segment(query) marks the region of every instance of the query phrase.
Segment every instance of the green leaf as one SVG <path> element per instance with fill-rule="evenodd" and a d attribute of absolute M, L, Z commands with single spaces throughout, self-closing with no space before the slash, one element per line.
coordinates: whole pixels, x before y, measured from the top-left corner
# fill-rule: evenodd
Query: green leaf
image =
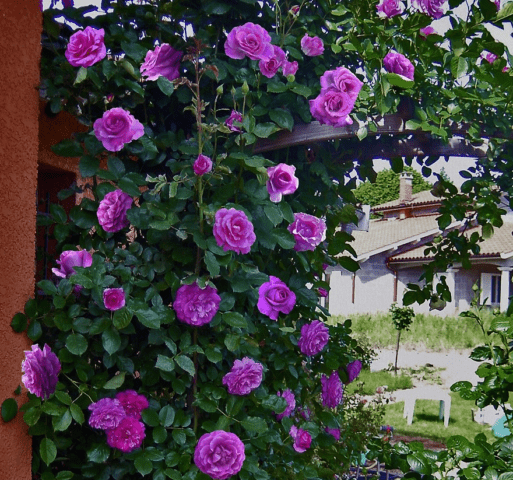
<path fill-rule="evenodd" d="M 91 289 L 94 285 L 91 279 L 83 274 L 77 274 L 79 273 L 72 275 L 70 278 L 71 283 L 75 285 L 80 285 L 87 289 Z"/>
<path fill-rule="evenodd" d="M 284 229 L 276 229 L 271 232 L 272 236 L 282 248 L 286 249 L 290 249 L 294 248 L 295 244 L 295 239 L 293 235 L 288 231 Z"/>
<path fill-rule="evenodd" d="M 151 461 L 147 458 L 144 456 L 140 456 L 135 459 L 134 464 L 135 467 L 140 474 L 144 476 L 145 475 L 149 474 L 153 469 L 153 465 Z"/>
<path fill-rule="evenodd" d="M 212 276 L 216 276 L 219 275 L 220 271 L 220 266 L 217 260 L 217 259 L 213 253 L 209 251 L 205 251 L 205 263 L 209 272 Z"/>
<path fill-rule="evenodd" d="M 278 130 L 275 124 L 267 122 L 268 123 L 263 123 L 257 124 L 253 132 L 257 137 L 262 138 L 267 138 L 271 135 Z"/>
<path fill-rule="evenodd" d="M 159 76 L 157 80 L 157 84 L 160 90 L 167 96 L 171 96 L 174 90 L 174 84 L 169 80 L 165 77 L 161 75 L 162 76 Z"/>
<path fill-rule="evenodd" d="M 38 281 L 37 286 L 47 295 L 55 295 L 57 292 L 57 288 L 53 282 L 49 280 L 43 280 L 39 282 Z"/>
<path fill-rule="evenodd" d="M 283 218 L 281 210 L 277 205 L 271 204 L 273 205 L 266 205 L 264 208 L 264 212 L 267 218 L 272 222 L 274 226 L 276 226 L 282 222 Z"/>
<path fill-rule="evenodd" d="M 159 354 L 157 357 L 157 361 L 155 365 L 155 367 L 161 370 L 168 372 L 172 372 L 174 369 L 174 362 L 172 358 L 162 355 Z"/>
<path fill-rule="evenodd" d="M 57 449 L 53 441 L 47 438 L 43 438 L 41 441 L 39 450 L 40 456 L 44 463 L 47 465 L 51 464 L 55 459 L 57 455 Z"/>
<path fill-rule="evenodd" d="M 80 67 L 77 73 L 76 78 L 73 85 L 76 85 L 84 81 L 87 77 L 87 68 L 85 67 Z"/>
<path fill-rule="evenodd" d="M 205 354 L 208 360 L 213 363 L 217 363 L 221 361 L 223 357 L 218 347 L 215 348 L 215 349 L 211 347 L 207 347 L 205 350 Z"/>
<path fill-rule="evenodd" d="M 227 312 L 222 315 L 222 318 L 224 322 L 233 327 L 240 328 L 247 328 L 248 326 L 247 322 L 243 315 L 239 313 L 235 312 Z"/>
<path fill-rule="evenodd" d="M 71 480 L 74 476 L 73 472 L 69 471 L 61 471 L 55 476 L 56 480 Z"/>
<path fill-rule="evenodd" d="M 116 329 L 120 330 L 127 327 L 131 322 L 133 314 L 125 307 L 115 311 L 113 315 L 113 324 Z"/>
<path fill-rule="evenodd" d="M 72 354 L 80 356 L 87 350 L 88 343 L 85 337 L 81 334 L 72 334 L 67 337 L 66 343 L 66 347 Z"/>
<path fill-rule="evenodd" d="M 73 418 L 76 422 L 80 424 L 80 425 L 84 423 L 85 419 L 82 409 L 76 404 L 72 404 L 71 406 L 70 404 L 70 411 Z"/>
<path fill-rule="evenodd" d="M 81 176 L 86 177 L 90 177 L 95 176 L 99 168 L 100 162 L 98 158 L 88 155 L 81 157 L 79 164 L 79 169 Z"/>
<path fill-rule="evenodd" d="M 81 146 L 77 141 L 66 139 L 51 147 L 52 151 L 56 154 L 60 156 L 67 157 L 79 157 L 83 155 L 83 150 Z"/>
<path fill-rule="evenodd" d="M 431 467 L 427 459 L 420 455 L 408 455 L 407 458 L 408 463 L 411 469 L 421 474 L 426 475 L 430 475 L 432 471 Z"/>
<path fill-rule="evenodd" d="M 158 426 L 154 428 L 152 433 L 153 439 L 157 444 L 160 443 L 164 443 L 167 438 L 167 431 L 164 427 L 160 426 Z"/>
<path fill-rule="evenodd" d="M 1 409 L 1 415 L 4 422 L 8 422 L 12 420 L 17 414 L 18 409 L 17 402 L 12 398 L 8 398 L 2 402 Z"/>
<path fill-rule="evenodd" d="M 290 131 L 292 131 L 294 124 L 293 116 L 289 112 L 285 110 L 280 108 L 280 109 L 271 110 L 269 113 L 271 120 L 275 122 L 277 125 Z"/>
<path fill-rule="evenodd" d="M 138 63 L 140 63 L 145 56 L 148 50 L 139 44 L 134 42 L 135 43 L 125 42 L 121 42 L 121 48 L 125 51 L 126 55 L 130 57 Z"/>
<path fill-rule="evenodd" d="M 458 79 L 466 74 L 468 69 L 468 63 L 467 61 L 464 57 L 460 56 L 456 56 L 458 57 L 454 57 L 451 61 L 451 69 L 452 75 L 456 78 L 454 79 Z"/>
<path fill-rule="evenodd" d="M 121 345 L 121 339 L 119 333 L 114 327 L 110 327 L 102 333 L 102 344 L 105 350 L 111 355 L 118 351 Z"/>
<path fill-rule="evenodd" d="M 233 352 L 239 348 L 240 342 L 241 338 L 237 335 L 229 334 L 225 337 L 224 343 L 228 350 L 232 352 Z"/>
<path fill-rule="evenodd" d="M 95 463 L 103 463 L 109 458 L 110 452 L 110 448 L 104 443 L 94 445 L 91 449 L 87 451 L 87 457 L 88 461 Z"/>
<path fill-rule="evenodd" d="M 55 397 L 62 403 L 66 405 L 70 405 L 72 404 L 72 400 L 69 394 L 63 391 L 60 391 L 58 389 L 55 393 Z"/>
<path fill-rule="evenodd" d="M 27 332 L 27 336 L 33 341 L 35 342 L 36 341 L 41 337 L 42 333 L 42 328 L 40 322 L 36 321 L 32 321 L 29 325 Z"/>
<path fill-rule="evenodd" d="M 14 331 L 18 333 L 24 332 L 27 327 L 27 318 L 25 314 L 21 313 L 16 313 L 18 314 L 15 314 L 11 322 L 11 326 Z"/>
<path fill-rule="evenodd" d="M 121 387 L 125 381 L 125 377 L 126 373 L 123 371 L 113 377 L 108 381 L 105 383 L 103 387 L 104 389 L 115 390 Z"/>
<path fill-rule="evenodd" d="M 130 178 L 128 176 L 124 176 L 126 177 L 121 178 L 118 183 L 118 187 L 126 193 L 133 197 L 139 197 L 141 194 L 140 190 L 136 183 Z"/>
<path fill-rule="evenodd" d="M 122 177 L 125 173 L 125 168 L 124 164 L 119 158 L 115 157 L 109 157 L 107 163 L 109 171 L 114 174 L 116 180 Z"/>
<path fill-rule="evenodd" d="M 159 419 L 163 427 L 169 427 L 172 425 L 175 418 L 175 412 L 173 408 L 169 405 L 166 405 L 160 410 L 159 415 Z"/>
<path fill-rule="evenodd" d="M 264 433 L 266 432 L 268 428 L 267 424 L 263 418 L 257 417 L 251 417 L 249 416 L 242 420 L 241 424 L 245 430 L 249 432 Z"/>
<path fill-rule="evenodd" d="M 179 355 L 174 358 L 174 359 L 177 364 L 184 370 L 192 376 L 196 375 L 195 374 L 195 367 L 193 361 L 188 357 L 183 355 Z"/>
<path fill-rule="evenodd" d="M 184 431 L 175 429 L 175 430 L 172 431 L 172 436 L 175 442 L 180 445 L 184 445 L 186 442 L 186 435 Z"/>
<path fill-rule="evenodd" d="M 70 410 L 66 410 L 66 411 L 62 416 L 58 417 L 53 417 L 52 421 L 52 425 L 55 431 L 63 431 L 67 430 L 70 425 L 72 421 L 72 416 L 70 412 Z"/>
<path fill-rule="evenodd" d="M 160 329 L 160 319 L 157 313 L 150 309 L 145 310 L 138 310 L 135 312 L 140 322 L 145 326 L 151 329 Z"/>
<path fill-rule="evenodd" d="M 497 18 L 496 16 L 497 21 L 503 21 L 507 18 L 513 16 L 513 2 L 507 2 L 501 9 L 497 14 Z"/>
<path fill-rule="evenodd" d="M 387 81 L 392 85 L 395 86 L 402 88 L 409 88 L 413 87 L 414 83 L 415 83 L 414 80 L 411 80 L 401 75 L 394 73 L 389 73 L 383 74 Z"/>

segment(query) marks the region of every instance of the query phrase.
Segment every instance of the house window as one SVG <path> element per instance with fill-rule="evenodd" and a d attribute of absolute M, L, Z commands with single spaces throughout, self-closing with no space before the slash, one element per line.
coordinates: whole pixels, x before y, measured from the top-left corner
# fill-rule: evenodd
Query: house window
<path fill-rule="evenodd" d="M 500 305 L 501 283 L 501 274 L 481 273 L 481 305 L 487 305 L 496 306 Z"/>

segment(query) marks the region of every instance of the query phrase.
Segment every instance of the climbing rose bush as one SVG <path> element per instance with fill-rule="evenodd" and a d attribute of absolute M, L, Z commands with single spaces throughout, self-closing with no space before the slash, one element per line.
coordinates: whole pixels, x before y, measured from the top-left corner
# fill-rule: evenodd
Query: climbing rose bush
<path fill-rule="evenodd" d="M 362 367 L 362 364 L 360 360 L 356 360 L 349 363 L 346 368 L 347 373 L 348 377 L 348 383 L 350 383 L 356 379 L 359 375 L 361 371 Z"/>
<path fill-rule="evenodd" d="M 104 38 L 105 32 L 103 28 L 98 29 L 88 26 L 82 31 L 78 31 L 72 35 L 66 49 L 65 56 L 69 63 L 75 67 L 89 67 L 103 60 L 106 56 L 106 48 L 104 42 Z"/>
<path fill-rule="evenodd" d="M 144 439 L 146 435 L 145 431 L 145 427 L 143 423 L 130 416 L 125 416 L 115 428 L 106 431 L 107 437 L 107 444 L 111 447 L 119 450 L 124 453 L 128 453 L 141 447 Z"/>
<path fill-rule="evenodd" d="M 248 254 L 251 248 L 256 239 L 253 226 L 245 213 L 234 208 L 227 209 L 222 208 L 216 212 L 213 230 L 213 234 L 218 245 L 225 251 L 231 250 L 240 254 Z"/>
<path fill-rule="evenodd" d="M 255 361 L 248 357 L 245 357 L 241 360 L 235 360 L 230 372 L 223 377 L 222 383 L 227 386 L 228 392 L 233 395 L 247 395 L 260 386 L 263 374 L 263 365 Z"/>
<path fill-rule="evenodd" d="M 299 251 L 314 250 L 326 237 L 326 225 L 324 221 L 312 215 L 301 213 L 294 213 L 294 222 L 288 226 L 289 232 L 293 234 L 295 239 L 295 243 L 294 250 Z"/>
<path fill-rule="evenodd" d="M 296 402 L 294 393 L 290 389 L 286 389 L 282 392 L 277 392 L 277 396 L 284 398 L 287 404 L 285 409 L 283 412 L 276 415 L 277 420 L 281 420 L 285 417 L 290 417 L 294 411 L 296 407 Z"/>
<path fill-rule="evenodd" d="M 76 273 L 74 267 L 90 267 L 92 264 L 92 255 L 85 250 L 77 251 L 67 250 L 62 252 L 57 262 L 59 264 L 59 268 L 52 268 L 52 272 L 57 276 L 63 278 L 68 278 L 75 273 Z"/>
<path fill-rule="evenodd" d="M 392 51 L 387 54 L 383 60 L 384 67 L 388 72 L 395 73 L 401 75 L 410 80 L 414 80 L 414 67 L 412 63 L 403 55 L 396 52 Z"/>
<path fill-rule="evenodd" d="M 226 120 L 225 122 L 230 131 L 235 132 L 242 132 L 241 128 L 234 124 L 235 121 L 240 123 L 243 121 L 243 117 L 241 113 L 237 111 L 233 110 L 232 111 L 230 115 Z"/>
<path fill-rule="evenodd" d="M 447 3 L 447 0 L 414 0 L 415 6 L 423 13 L 430 16 L 435 19 L 441 18 L 444 14 L 444 7 Z"/>
<path fill-rule="evenodd" d="M 299 185 L 299 181 L 295 174 L 296 167 L 292 165 L 282 164 L 267 168 L 267 174 L 269 178 L 266 184 L 270 197 L 271 201 L 276 203 L 281 201 L 284 195 L 293 194 L 297 189 Z"/>
<path fill-rule="evenodd" d="M 213 164 L 211 158 L 205 155 L 201 154 L 200 154 L 195 161 L 193 165 L 193 169 L 195 174 L 199 176 L 201 176 L 205 174 L 210 172 L 212 169 Z"/>
<path fill-rule="evenodd" d="M 210 322 L 218 311 L 221 300 L 216 289 L 208 285 L 201 289 L 197 283 L 187 285 L 183 285 L 177 290 L 175 300 L 173 303 L 173 307 L 179 320 L 187 324 L 194 326 L 201 326 Z"/>
<path fill-rule="evenodd" d="M 148 51 L 146 55 L 143 63 L 140 68 L 140 71 L 143 78 L 149 81 L 157 80 L 161 75 L 171 81 L 179 77 L 180 75 L 180 63 L 183 53 L 175 49 L 168 44 L 163 44 L 158 46 L 152 51 Z"/>
<path fill-rule="evenodd" d="M 46 343 L 42 349 L 37 345 L 32 345 L 31 350 L 25 352 L 25 358 L 22 362 L 22 382 L 29 392 L 43 399 L 49 398 L 55 391 L 58 380 L 58 376 L 61 369 L 61 365 L 57 356 Z"/>
<path fill-rule="evenodd" d="M 269 33 L 259 25 L 249 22 L 241 26 L 233 28 L 229 33 L 225 45 L 225 52 L 228 57 L 235 59 L 242 59 L 246 56 L 252 60 L 261 60 L 268 61 L 273 57 L 274 51 Z"/>
<path fill-rule="evenodd" d="M 311 434 L 307 431 L 303 429 L 297 428 L 294 424 L 290 429 L 289 433 L 293 439 L 293 447 L 296 452 L 301 453 L 305 452 L 306 450 L 310 448 L 312 440 Z"/>
<path fill-rule="evenodd" d="M 262 74 L 269 78 L 274 77 L 278 71 L 283 65 L 286 59 L 285 52 L 279 47 L 275 45 L 272 45 L 273 53 L 271 57 L 267 60 L 259 60 L 259 67 Z"/>
<path fill-rule="evenodd" d="M 224 480 L 238 473 L 242 468 L 245 457 L 245 446 L 236 434 L 219 430 L 204 434 L 199 440 L 194 452 L 194 461 L 198 468 L 204 473 L 217 480 Z"/>
<path fill-rule="evenodd" d="M 321 38 L 315 36 L 311 37 L 306 33 L 301 40 L 301 49 L 305 55 L 313 57 L 314 56 L 318 56 L 323 54 L 324 50 L 324 44 Z"/>
<path fill-rule="evenodd" d="M 106 310 L 115 311 L 120 309 L 125 306 L 125 294 L 123 288 L 109 288 L 104 290 L 103 295 L 103 299 Z"/>
<path fill-rule="evenodd" d="M 389 18 L 400 15 L 404 12 L 405 7 L 402 1 L 398 0 L 382 0 L 376 7 L 379 14 L 384 17 Z"/>
<path fill-rule="evenodd" d="M 318 320 L 314 320 L 313 322 L 303 325 L 301 329 L 301 335 L 298 341 L 298 346 L 302 354 L 309 356 L 315 355 L 321 352 L 329 341 L 329 330 L 323 323 Z"/>
<path fill-rule="evenodd" d="M 95 135 L 102 143 L 106 150 L 114 152 L 120 151 L 126 144 L 138 139 L 144 135 L 144 126 L 126 110 L 121 108 L 116 107 L 105 112 L 102 117 L 95 121 L 93 126 Z"/>
<path fill-rule="evenodd" d="M 119 189 L 114 190 L 114 191 L 107 193 L 99 205 L 97 212 L 98 221 L 101 227 L 107 232 L 116 232 L 125 228 L 130 224 L 126 214 L 128 210 L 131 207 L 133 200 L 128 194 Z"/>
<path fill-rule="evenodd" d="M 330 408 L 336 408 L 343 400 L 343 385 L 340 379 L 338 372 L 334 371 L 328 378 L 325 374 L 321 377 L 322 389 L 322 402 L 323 406 Z"/>
<path fill-rule="evenodd" d="M 115 428 L 121 423 L 122 419 L 126 417 L 126 413 L 121 402 L 117 399 L 106 397 L 94 403 L 90 404 L 88 408 L 91 412 L 89 419 L 89 425 L 94 428 L 106 431 Z"/>
<path fill-rule="evenodd" d="M 286 284 L 276 277 L 270 276 L 269 282 L 266 282 L 261 285 L 258 292 L 259 297 L 257 305 L 258 310 L 263 314 L 267 316 L 272 320 L 277 320 L 279 313 L 289 314 L 295 306 L 296 300 L 296 295 L 288 288 Z"/>

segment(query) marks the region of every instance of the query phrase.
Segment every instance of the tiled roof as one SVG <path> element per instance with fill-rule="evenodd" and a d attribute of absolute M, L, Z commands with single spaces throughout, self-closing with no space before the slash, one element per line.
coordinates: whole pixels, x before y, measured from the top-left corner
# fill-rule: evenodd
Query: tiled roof
<path fill-rule="evenodd" d="M 437 215 L 425 215 L 423 216 L 392 220 L 370 220 L 369 232 L 353 231 L 352 234 L 355 239 L 352 245 L 356 252 L 359 259 L 385 251 L 423 238 L 431 234 L 438 232 Z"/>
<path fill-rule="evenodd" d="M 371 211 L 381 211 L 393 208 L 397 208 L 403 205 L 411 206 L 415 206 L 440 203 L 440 199 L 436 197 L 429 191 L 422 191 L 412 195 L 412 202 L 406 202 L 398 200 L 395 200 L 378 205 L 372 207 Z"/>
<path fill-rule="evenodd" d="M 494 229 L 494 235 L 480 244 L 480 254 L 471 256 L 472 258 L 493 257 L 498 257 L 507 258 L 513 255 L 513 223 L 504 223 L 502 227 Z M 403 262 L 420 260 L 426 258 L 424 254 L 425 246 L 421 246 L 416 248 L 390 257 L 390 262 Z M 480 227 L 475 227 L 466 231 L 466 235 L 470 235 L 476 231 L 480 231 Z"/>

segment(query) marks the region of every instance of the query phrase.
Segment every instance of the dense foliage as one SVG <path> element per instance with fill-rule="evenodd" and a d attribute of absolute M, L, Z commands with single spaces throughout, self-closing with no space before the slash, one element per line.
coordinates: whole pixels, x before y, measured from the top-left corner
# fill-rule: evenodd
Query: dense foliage
<path fill-rule="evenodd" d="M 440 219 L 441 227 L 476 210 L 477 220 L 489 230 L 501 223 L 494 181 L 507 192 L 511 185 L 506 174 L 497 179 L 496 172 L 510 172 L 511 153 L 500 137 L 509 134 L 513 108 L 508 101 L 512 84 L 503 45 L 494 41 L 484 24 L 499 24 L 513 13 L 511 3 L 499 12 L 493 1 L 479 0 L 462 20 L 449 11 L 451 26 L 445 37 L 420 33 L 446 8 L 452 9 L 465 2 L 422 0 L 402 11 L 378 9 L 375 1 L 303 1 L 300 5 L 268 0 L 188 0 L 133 2 L 103 0 L 99 15 L 89 16 L 95 6 L 45 11 L 41 85 L 51 115 L 67 109 L 91 129 L 54 147 L 56 154 L 80 158 L 80 173 L 89 179 L 82 202 L 68 212 L 54 204 L 43 224 L 52 225 L 61 255 L 55 258 L 54 279 L 39 282 L 39 293 L 13 321 L 13 327 L 41 345 L 24 362 L 24 383 L 32 395 L 22 411 L 34 440 L 34 473 L 45 480 L 72 478 L 118 479 L 146 475 L 154 479 L 257 478 L 331 478 L 349 465 L 366 440 L 355 421 L 345 422 L 342 386 L 357 376 L 361 351 L 350 335 L 350 322 L 328 329 L 320 299 L 330 287 L 323 279 L 324 266 L 337 264 L 355 270 L 349 236 L 337 227 L 355 220 L 353 186 L 345 176 L 354 170 L 364 179 L 372 174 L 371 164 L 357 159 L 377 130 L 376 116 L 395 112 L 404 97 L 411 117 L 407 125 L 447 140 L 453 125 L 462 123 L 472 141 L 493 133 L 488 157 L 479 164 L 479 178 L 469 178 L 458 195 L 442 181 L 437 192 L 448 197 Z M 324 123 L 341 127 L 359 122 L 355 139 L 254 154 L 258 141 L 313 117 Z M 465 255 L 470 244 L 453 242 L 455 255 L 438 258 L 437 268 Z M 479 60 L 484 48 L 500 56 L 493 64 Z M 418 301 L 429 298 L 419 289 Z M 394 157 L 395 168 L 404 161 Z"/>

